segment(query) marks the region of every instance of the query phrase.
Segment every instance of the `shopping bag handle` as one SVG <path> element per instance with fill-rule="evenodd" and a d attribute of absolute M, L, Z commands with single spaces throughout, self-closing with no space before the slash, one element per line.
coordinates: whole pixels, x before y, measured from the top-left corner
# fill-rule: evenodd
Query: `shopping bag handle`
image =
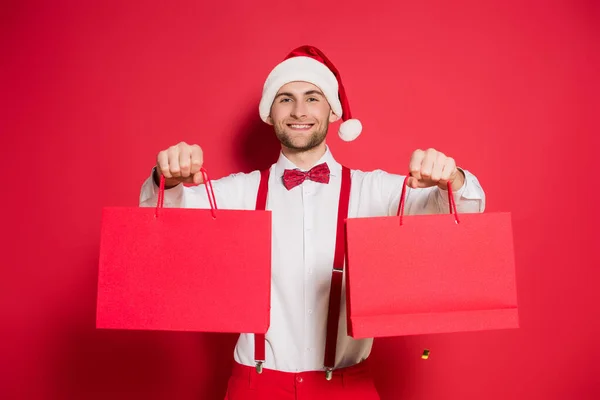
<path fill-rule="evenodd" d="M 400 225 L 403 225 L 404 208 L 406 192 L 407 184 L 409 177 L 410 179 L 410 174 L 405 177 L 402 189 L 401 197 L 399 205 L 397 214 L 400 218 Z M 451 182 L 448 182 L 447 189 L 449 201 L 449 213 L 454 215 L 456 224 L 460 223 L 453 194 L 451 184 Z"/>
<path fill-rule="evenodd" d="M 203 176 L 205 184 L 205 187 L 210 205 L 211 209 L 211 213 L 214 219 L 216 219 L 216 214 L 217 206 L 213 188 L 212 183 L 208 176 L 207 170 L 201 167 L 201 172 Z M 161 174 L 160 177 L 159 189 L 155 216 L 158 217 L 158 210 L 163 208 L 164 204 L 165 182 L 165 178 L 163 174 Z"/>

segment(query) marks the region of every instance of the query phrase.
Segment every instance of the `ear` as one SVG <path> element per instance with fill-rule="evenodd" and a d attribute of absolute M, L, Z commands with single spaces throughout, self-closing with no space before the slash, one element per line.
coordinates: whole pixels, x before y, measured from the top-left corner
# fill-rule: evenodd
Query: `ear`
<path fill-rule="evenodd" d="M 266 120 L 265 122 L 270 125 L 272 126 L 274 125 L 272 117 L 269 115 Z"/>
<path fill-rule="evenodd" d="M 331 123 L 332 123 L 340 119 L 340 117 L 335 114 L 334 114 L 332 110 L 330 110 L 329 121 Z"/>

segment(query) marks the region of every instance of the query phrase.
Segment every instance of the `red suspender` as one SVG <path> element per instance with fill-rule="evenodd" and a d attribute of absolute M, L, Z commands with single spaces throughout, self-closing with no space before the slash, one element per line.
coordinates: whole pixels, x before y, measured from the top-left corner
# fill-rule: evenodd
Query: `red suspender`
<path fill-rule="evenodd" d="M 330 379 L 335 363 L 336 350 L 338 330 L 341 302 L 342 282 L 344 267 L 345 253 L 345 233 L 344 224 L 348 214 L 351 184 L 351 171 L 343 165 L 342 170 L 342 176 L 341 187 L 338 206 L 338 213 L 336 233 L 336 240 L 330 292 L 328 318 L 327 319 L 327 336 L 326 340 L 324 364 L 326 369 L 326 378 Z M 256 210 L 265 210 L 268 191 L 268 182 L 270 174 L 270 170 L 261 171 L 261 179 L 257 195 Z M 257 372 L 262 373 L 262 365 L 265 360 L 265 334 L 255 334 L 255 357 Z"/>
<path fill-rule="evenodd" d="M 269 169 L 261 171 L 261 177 L 257 197 L 255 210 L 266 210 L 266 205 L 268 190 L 268 183 L 270 174 L 270 170 Z M 255 361 L 258 374 L 262 372 L 262 365 L 265 361 L 265 342 L 266 342 L 264 334 L 255 334 Z"/>
<path fill-rule="evenodd" d="M 338 331 L 343 276 L 345 256 L 345 231 L 344 226 L 348 213 L 351 183 L 351 176 L 349 168 L 343 167 L 340 195 L 339 199 L 335 249 L 329 303 L 329 309 L 327 323 L 327 332 L 324 363 L 326 370 L 326 377 L 330 381 L 335 362 Z"/>

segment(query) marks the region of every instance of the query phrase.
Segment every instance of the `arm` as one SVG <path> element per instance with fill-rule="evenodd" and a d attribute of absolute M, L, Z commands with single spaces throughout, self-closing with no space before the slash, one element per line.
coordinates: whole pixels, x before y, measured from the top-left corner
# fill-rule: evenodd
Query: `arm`
<path fill-rule="evenodd" d="M 406 192 L 405 215 L 434 214 L 440 214 L 449 213 L 449 206 L 448 191 L 437 186 L 425 188 L 414 188 L 407 187 Z M 459 213 L 479 213 L 484 211 L 486 199 L 485 194 L 476 176 L 467 170 L 461 170 L 465 177 L 463 185 L 457 190 L 453 191 L 453 195 Z M 394 217 L 397 213 L 405 176 L 384 173 L 382 177 L 382 184 L 384 199 L 388 207 L 387 214 Z"/>
<path fill-rule="evenodd" d="M 405 214 L 436 214 L 449 212 L 449 203 L 447 185 L 451 183 L 458 212 L 467 213 L 483 212 L 485 208 L 485 194 L 477 178 L 470 172 L 457 167 L 453 159 L 434 149 L 430 149 L 426 151 L 416 150 L 411 157 L 409 169 L 411 175 L 407 182 L 407 187 L 405 210 Z M 396 215 L 405 176 L 387 174 L 383 177 L 384 199 L 388 205 L 388 215 Z"/>
<path fill-rule="evenodd" d="M 182 142 L 158 153 L 157 164 L 142 185 L 139 200 L 139 207 L 156 207 L 159 190 L 158 184 L 161 174 L 165 176 L 165 185 L 164 208 L 210 208 L 210 204 L 202 177 L 201 169 L 203 157 L 202 151 L 198 145 L 188 145 Z M 253 209 L 255 202 L 257 189 L 260 178 L 260 172 L 256 171 L 249 174 L 238 173 L 216 180 L 211 180 L 218 208 L 227 209 Z M 183 182 L 196 184 L 196 186 L 185 186 Z"/>

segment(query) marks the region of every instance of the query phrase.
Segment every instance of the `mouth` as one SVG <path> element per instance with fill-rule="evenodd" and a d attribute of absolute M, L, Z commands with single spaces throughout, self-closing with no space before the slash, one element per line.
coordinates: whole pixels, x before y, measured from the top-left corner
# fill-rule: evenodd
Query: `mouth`
<path fill-rule="evenodd" d="M 289 128 L 296 131 L 305 131 L 311 129 L 314 124 L 286 124 L 288 128 Z"/>

